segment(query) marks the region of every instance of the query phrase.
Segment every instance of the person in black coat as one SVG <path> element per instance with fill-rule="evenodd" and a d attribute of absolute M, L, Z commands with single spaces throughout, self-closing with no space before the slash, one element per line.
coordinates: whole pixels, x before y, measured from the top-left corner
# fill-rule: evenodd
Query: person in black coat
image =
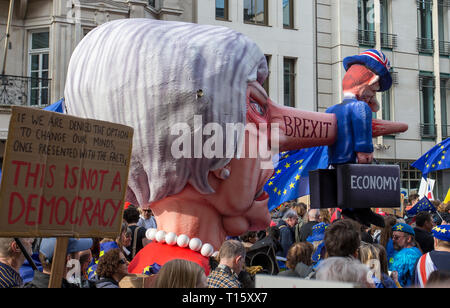
<path fill-rule="evenodd" d="M 419 212 L 416 216 L 416 227 L 414 228 L 416 241 L 419 243 L 421 249 L 424 254 L 434 250 L 434 239 L 432 234 L 432 230 L 434 226 L 433 221 L 432 215 L 427 212 Z"/>

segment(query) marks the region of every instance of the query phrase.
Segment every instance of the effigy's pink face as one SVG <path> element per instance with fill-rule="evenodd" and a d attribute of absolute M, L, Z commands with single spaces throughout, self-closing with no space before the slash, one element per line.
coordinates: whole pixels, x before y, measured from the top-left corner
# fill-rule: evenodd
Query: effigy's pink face
<path fill-rule="evenodd" d="M 222 216 L 223 225 L 228 235 L 240 235 L 249 230 L 263 230 L 270 224 L 270 215 L 268 211 L 269 196 L 264 190 L 264 186 L 273 174 L 272 155 L 279 151 L 299 149 L 306 146 L 312 146 L 330 144 L 334 142 L 336 122 L 334 115 L 322 113 L 307 112 L 297 109 L 278 105 L 273 102 L 259 83 L 255 82 L 249 84 L 247 92 L 246 136 L 241 158 L 233 158 L 229 164 L 230 177 L 222 181 L 216 181 L 212 185 L 216 192 L 214 199 L 215 208 Z M 305 122 L 306 128 L 300 124 Z"/>

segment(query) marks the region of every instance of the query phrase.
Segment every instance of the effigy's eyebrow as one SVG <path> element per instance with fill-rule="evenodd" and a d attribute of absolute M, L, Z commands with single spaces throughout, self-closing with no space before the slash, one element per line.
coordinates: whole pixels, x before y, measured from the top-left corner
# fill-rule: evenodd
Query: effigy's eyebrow
<path fill-rule="evenodd" d="M 249 86 L 254 90 L 251 92 L 251 96 L 252 96 L 260 101 L 260 103 L 267 103 L 267 100 L 269 97 L 262 86 L 257 83 L 250 83 Z"/>

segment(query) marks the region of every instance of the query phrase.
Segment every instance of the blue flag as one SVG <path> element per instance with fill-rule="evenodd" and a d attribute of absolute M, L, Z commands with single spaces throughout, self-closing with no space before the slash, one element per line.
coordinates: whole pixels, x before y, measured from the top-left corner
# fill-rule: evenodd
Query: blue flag
<path fill-rule="evenodd" d="M 412 217 L 423 211 L 428 212 L 435 213 L 436 211 L 436 209 L 426 196 L 424 197 L 414 205 L 411 209 L 406 212 L 408 217 Z"/>
<path fill-rule="evenodd" d="M 446 169 L 450 168 L 450 156 L 448 152 L 450 149 L 450 138 L 448 138 L 432 148 L 424 155 L 418 159 L 418 160 L 411 164 L 411 166 L 422 171 L 422 174 L 425 179 L 427 178 L 427 174 L 439 170 Z"/>
<path fill-rule="evenodd" d="M 44 108 L 43 110 L 56 112 L 60 113 L 64 113 L 63 107 L 64 99 L 65 98 L 63 98 L 58 101 Z"/>
<path fill-rule="evenodd" d="M 264 188 L 269 195 L 269 201 L 268 206 L 270 212 L 284 202 L 292 200 L 305 195 L 309 194 L 309 181 L 308 172 L 317 169 L 324 169 L 328 167 L 328 147 L 322 146 L 312 148 L 286 152 L 281 153 L 274 158 L 274 174 L 271 179 L 267 182 Z"/>

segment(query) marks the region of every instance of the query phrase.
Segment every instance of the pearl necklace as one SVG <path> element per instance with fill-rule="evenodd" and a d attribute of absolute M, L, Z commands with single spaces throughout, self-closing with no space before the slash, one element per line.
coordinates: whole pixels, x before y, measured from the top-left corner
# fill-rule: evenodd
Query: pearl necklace
<path fill-rule="evenodd" d="M 208 243 L 203 244 L 199 238 L 194 238 L 190 239 L 187 235 L 183 234 L 177 235 L 173 232 L 166 233 L 165 231 L 152 228 L 146 231 L 146 238 L 152 241 L 156 240 L 157 242 L 161 243 L 165 243 L 172 246 L 176 244 L 177 245 L 182 248 L 188 247 L 192 250 L 197 252 L 198 250 L 203 256 L 208 257 L 218 255 L 218 251 L 214 251 L 214 247 Z"/>

